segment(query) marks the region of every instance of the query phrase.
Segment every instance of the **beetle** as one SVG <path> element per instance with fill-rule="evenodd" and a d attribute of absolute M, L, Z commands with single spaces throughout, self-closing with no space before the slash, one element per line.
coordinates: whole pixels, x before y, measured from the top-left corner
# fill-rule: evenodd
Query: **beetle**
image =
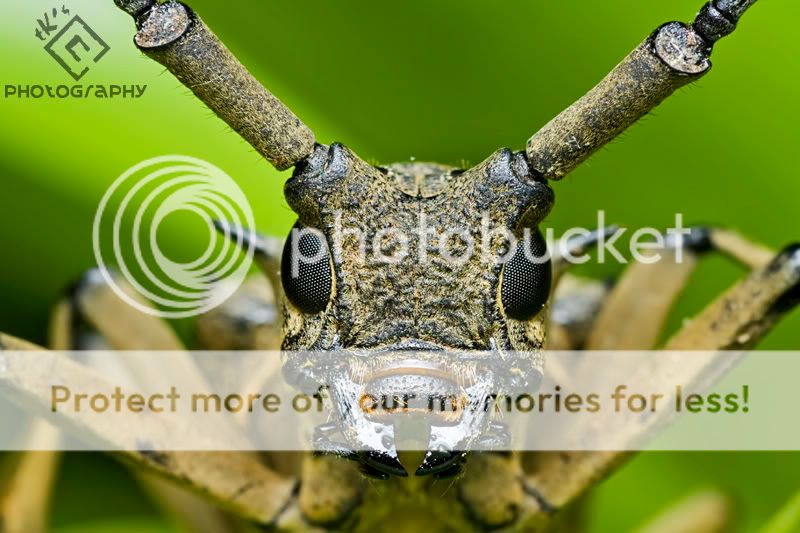
<path fill-rule="evenodd" d="M 312 229 L 284 248 L 266 237 L 256 243 L 257 258 L 271 282 L 276 303 L 242 292 L 232 302 L 199 319 L 199 330 L 208 347 L 275 347 L 274 316 L 283 316 L 279 347 L 289 353 L 285 371 L 300 383 L 308 366 L 307 352 L 342 350 L 370 354 L 370 373 L 392 364 L 394 353 L 481 351 L 527 353 L 533 374 L 543 372 L 543 349 L 648 349 L 654 345 L 670 306 L 700 256 L 712 251 L 724 252 L 752 268 L 753 273 L 712 304 L 667 343 L 669 349 L 730 349 L 751 347 L 797 303 L 800 257 L 797 244 L 776 254 L 730 231 L 713 227 L 696 227 L 686 241 L 671 244 L 693 259 L 684 263 L 634 264 L 613 287 L 568 276 L 558 256 L 550 264 L 531 261 L 524 247 L 544 248 L 538 228 L 554 205 L 553 182 L 558 181 L 681 87 L 699 79 L 709 70 L 713 44 L 733 32 L 742 16 L 756 0 L 714 0 L 704 5 L 691 24 L 672 22 L 659 27 L 592 90 L 533 135 L 522 152 L 502 148 L 477 165 L 466 169 L 414 162 L 382 166 L 369 164 L 342 144 L 320 145 L 309 128 L 245 70 L 192 9 L 175 1 L 114 0 L 137 23 L 136 46 L 164 66 L 279 170 L 295 169 L 285 188 L 286 199 L 298 218 L 296 230 Z M 557 513 L 626 457 L 616 453 L 477 453 L 467 458 L 463 449 L 455 445 L 444 451 L 427 450 L 410 477 L 396 453 L 349 453 L 346 449 L 284 461 L 267 460 L 276 471 L 295 465 L 286 483 L 262 483 L 260 512 L 235 495 L 216 493 L 182 470 L 180 454 L 163 454 L 157 461 L 162 472 L 177 478 L 177 472 L 250 518 L 279 527 L 368 528 L 394 511 L 428 512 L 449 527 L 476 527 L 482 529 L 551 527 L 569 513 Z M 503 239 L 490 243 L 492 256 L 509 254 L 509 261 L 484 264 L 475 255 L 462 262 L 441 261 L 442 251 L 411 241 L 412 258 L 394 265 L 367 268 L 358 260 L 359 242 L 346 241 L 334 251 L 336 224 L 358 225 L 372 242 L 386 225 L 411 231 L 422 215 L 435 227 L 478 227 L 485 213 L 491 221 L 516 236 L 533 236 L 513 246 Z M 70 344 L 91 341 L 74 339 L 85 327 L 115 349 L 134 346 L 98 312 L 109 293 L 96 274 L 89 274 L 75 287 L 67 305 L 81 328 L 73 328 Z M 147 348 L 175 347 L 177 342 L 163 327 L 147 321 Z M 404 497 L 386 502 L 361 474 L 381 479 L 387 490 Z M 435 478 L 456 476 L 454 489 L 444 496 L 435 495 Z M 299 250 L 319 258 L 288 274 Z M 277 305 L 281 308 L 267 320 L 253 310 Z M 647 316 L 647 325 L 631 329 L 626 319 Z M 394 371 L 407 374 L 426 362 L 421 359 Z M 417 267 L 423 250 L 433 256 L 423 272 Z M 235 236 L 240 231 L 221 223 L 220 230 Z M 420 381 L 421 388 L 438 386 L 434 378 Z M 583 250 L 591 240 L 573 245 Z M 654 298 L 636 298 L 646 292 Z"/>

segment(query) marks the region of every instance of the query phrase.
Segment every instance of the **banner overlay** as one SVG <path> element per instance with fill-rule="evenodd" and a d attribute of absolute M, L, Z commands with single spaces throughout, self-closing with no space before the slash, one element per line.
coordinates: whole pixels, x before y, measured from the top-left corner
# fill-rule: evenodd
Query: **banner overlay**
<path fill-rule="evenodd" d="M 800 430 L 796 381 L 800 371 L 800 352 L 562 352 L 530 353 L 462 352 L 152 352 L 30 352 L 0 351 L 0 450 L 190 451 L 195 450 L 327 451 L 332 453 L 437 449 L 448 450 L 800 450 Z"/>

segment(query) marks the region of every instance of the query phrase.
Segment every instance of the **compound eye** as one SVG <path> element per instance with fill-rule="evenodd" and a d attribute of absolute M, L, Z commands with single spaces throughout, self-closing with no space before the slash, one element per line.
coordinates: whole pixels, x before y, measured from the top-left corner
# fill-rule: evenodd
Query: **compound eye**
<path fill-rule="evenodd" d="M 314 229 L 295 226 L 285 243 L 281 263 L 281 273 L 282 283 L 286 296 L 291 303 L 301 311 L 307 314 L 315 314 L 324 310 L 327 306 L 331 296 L 333 283 L 331 261 L 326 241 L 322 233 Z"/>
<path fill-rule="evenodd" d="M 511 318 L 519 320 L 527 320 L 535 316 L 543 309 L 549 298 L 552 280 L 552 270 L 546 242 L 537 227 L 518 242 L 512 256 L 504 265 L 501 282 L 501 303 L 506 315 Z"/>

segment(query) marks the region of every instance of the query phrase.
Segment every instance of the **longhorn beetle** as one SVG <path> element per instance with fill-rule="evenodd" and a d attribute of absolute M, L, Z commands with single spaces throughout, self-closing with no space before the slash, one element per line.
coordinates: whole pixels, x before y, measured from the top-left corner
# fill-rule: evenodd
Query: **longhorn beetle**
<path fill-rule="evenodd" d="M 247 71 L 190 7 L 175 1 L 114 0 L 136 23 L 135 45 L 146 55 L 164 66 L 278 170 L 295 169 L 285 185 L 286 199 L 298 218 L 296 229 L 308 229 L 295 248 L 261 237 L 256 244 L 257 258 L 271 283 L 283 321 L 279 334 L 274 322 L 252 319 L 253 308 L 266 305 L 245 289 L 234 301 L 198 319 L 199 337 L 212 348 L 280 348 L 288 353 L 284 371 L 300 382 L 308 361 L 291 353 L 348 350 L 372 353 L 371 371 L 379 370 L 388 352 L 457 351 L 518 352 L 530 354 L 532 367 L 541 372 L 543 349 L 652 349 L 673 301 L 702 254 L 720 251 L 752 269 L 752 273 L 687 323 L 665 345 L 669 350 L 751 349 L 796 304 L 800 293 L 800 245 L 774 253 L 730 231 L 714 227 L 695 227 L 687 239 L 671 244 L 689 256 L 690 261 L 631 265 L 613 287 L 571 276 L 558 256 L 548 263 L 531 262 L 522 244 L 509 251 L 510 261 L 487 265 L 473 258 L 460 262 L 429 261 L 423 272 L 413 261 L 375 267 L 359 264 L 355 245 L 347 244 L 335 255 L 330 249 L 337 216 L 373 237 L 386 225 L 409 230 L 423 213 L 431 225 L 479 227 L 482 215 L 518 236 L 526 230 L 533 236 L 525 245 L 539 249 L 545 246 L 538 228 L 554 204 L 551 186 L 680 88 L 702 77 L 711 67 L 710 56 L 717 41 L 734 32 L 741 17 L 756 0 L 711 0 L 690 23 L 669 22 L 656 29 L 595 87 L 533 135 L 523 151 L 499 150 L 468 170 L 416 162 L 378 166 L 367 163 L 342 144 L 318 144 L 312 131 Z M 556 528 L 570 519 L 568 505 L 629 456 L 622 453 L 466 453 L 460 449 L 429 449 L 416 464 L 411 476 L 394 451 L 354 452 L 333 446 L 327 428 L 321 427 L 315 437 L 334 454 L 268 456 L 263 464 L 241 454 L 130 453 L 128 457 L 192 486 L 239 515 L 267 525 L 288 529 L 377 527 L 402 512 L 425 513 L 442 528 L 517 529 Z M 161 322 L 141 317 L 129 319 L 150 333 L 135 341 L 111 324 L 100 303 L 110 295 L 97 275 L 89 272 L 63 306 L 114 348 L 170 348 L 178 342 Z M 290 276 L 288 272 L 298 250 L 322 254 Z M 433 480 L 453 476 L 454 489 L 442 495 Z M 574 244 L 578 252 L 593 244 L 591 238 Z M 3 336 L 6 347 L 24 346 L 22 342 Z M 220 231 L 235 235 L 240 230 L 220 223 Z M 382 480 L 373 491 L 364 475 Z M 220 484 L 219 471 L 229 478 Z"/>

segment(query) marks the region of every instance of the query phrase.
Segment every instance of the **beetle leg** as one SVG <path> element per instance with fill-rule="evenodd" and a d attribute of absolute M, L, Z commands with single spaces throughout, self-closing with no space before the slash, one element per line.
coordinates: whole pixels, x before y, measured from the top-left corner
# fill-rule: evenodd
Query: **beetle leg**
<path fill-rule="evenodd" d="M 61 438 L 60 431 L 45 422 L 34 422 L 26 429 L 27 435 L 25 441 L 31 450 L 11 455 L 3 460 L 11 465 L 0 490 L 0 530 L 9 532 L 42 533 L 48 530 L 48 516 L 54 483 L 61 460 L 61 453 L 55 451 Z M 53 314 L 52 328 L 69 327 L 69 305 L 60 305 Z M 20 345 L 19 349 L 29 349 Z M 56 345 L 55 349 L 63 349 Z"/>
<path fill-rule="evenodd" d="M 708 238 L 710 246 L 716 251 L 720 252 L 727 256 L 752 269 L 762 268 L 771 262 L 774 257 L 774 252 L 768 248 L 751 241 L 734 231 L 722 228 L 715 228 L 713 227 L 708 229 Z"/>
<path fill-rule="evenodd" d="M 240 244 L 244 249 L 248 249 L 252 246 L 255 261 L 260 270 L 265 274 L 272 290 L 272 297 L 274 302 L 277 306 L 284 296 L 280 272 L 282 253 L 284 246 L 284 239 L 265 235 L 231 224 L 225 221 L 214 221 L 215 228 L 225 236 Z"/>
<path fill-rule="evenodd" d="M 32 451 L 15 454 L 10 458 L 13 463 L 12 473 L 4 482 L 5 487 L 0 496 L 0 523 L 6 530 L 33 533 L 46 531 L 46 521 L 53 485 L 62 456 L 61 452 L 56 451 L 61 439 L 61 431 L 44 422 L 34 422 L 27 430 L 26 441 Z M 49 346 L 55 350 L 85 350 L 107 348 L 98 333 L 81 327 L 80 313 L 76 306 L 73 290 L 72 293 L 57 303 L 52 312 L 49 328 Z"/>
<path fill-rule="evenodd" d="M 552 262 L 553 276 L 552 304 L 548 318 L 547 333 L 547 350 L 576 350 L 582 347 L 602 304 L 609 292 L 611 287 L 608 283 L 575 277 L 568 272 L 573 263 L 569 259 L 582 257 L 601 240 L 612 236 L 619 230 L 618 226 L 610 226 L 594 230 L 590 234 L 568 239 L 561 239 L 553 252 Z M 548 372 L 561 371 L 550 364 Z M 568 383 L 565 378 L 561 383 Z"/>
<path fill-rule="evenodd" d="M 800 243 L 786 248 L 765 266 L 752 272 L 749 276 L 732 287 L 674 335 L 665 346 L 665 350 L 745 350 L 753 347 L 790 311 L 800 302 Z M 626 461 L 632 454 L 628 452 L 601 451 L 527 454 L 525 468 L 527 473 L 526 484 L 529 490 L 539 495 L 543 504 L 528 510 L 526 520 L 533 524 L 541 523 L 552 512 L 565 506 Z M 646 385 L 647 380 L 674 373 L 676 369 L 671 368 L 669 358 L 665 358 L 658 367 L 648 366 L 631 379 Z M 690 372 L 699 378 L 704 375 L 705 368 L 679 369 L 684 374 Z M 653 428 L 644 424 L 633 431 L 641 433 Z"/>
<path fill-rule="evenodd" d="M 547 179 L 560 179 L 598 150 L 654 108 L 679 88 L 702 77 L 711 67 L 710 57 L 714 42 L 734 31 L 740 16 L 757 0 L 713 0 L 705 5 L 690 25 L 672 22 L 660 27 L 616 67 L 593 89 L 536 133 L 528 142 L 526 152 L 532 167 Z"/>
<path fill-rule="evenodd" d="M 175 351 L 184 349 L 176 334 L 166 323 L 152 315 L 146 314 L 129 305 L 119 297 L 107 283 L 99 270 L 91 270 L 85 273 L 73 289 L 73 299 L 75 308 L 85 322 L 102 335 L 111 349 L 122 350 L 148 350 Z M 127 295 L 144 305 L 148 305 L 134 289 L 112 271 L 108 273 L 113 276 L 118 287 L 125 291 Z"/>
<path fill-rule="evenodd" d="M 576 278 L 566 273 L 556 292 L 551 312 L 547 346 L 550 350 L 601 349 L 649 349 L 655 343 L 669 311 L 696 264 L 696 255 L 704 249 L 701 231 L 693 231 L 695 239 L 688 238 L 681 263 L 675 260 L 674 247 L 662 251 L 662 260 L 653 264 L 633 263 L 616 284 Z M 557 453 L 523 453 L 522 460 L 526 470 L 535 471 L 539 462 L 558 465 L 563 461 L 574 462 L 580 472 L 594 470 L 598 464 L 603 465 L 607 462 L 622 462 L 625 454 L 581 452 Z M 547 522 L 555 507 L 533 485 L 525 484 L 525 492 L 534 499 L 527 500 L 528 510 L 534 509 L 539 521 Z M 547 371 L 557 383 L 569 383 L 572 370 L 550 363 Z M 644 327 L 630 328 L 630 319 L 647 316 L 647 323 Z M 648 298 L 640 298 L 641 294 L 647 294 Z"/>
<path fill-rule="evenodd" d="M 469 519 L 477 524 L 483 529 L 498 529 L 515 523 L 520 517 L 525 500 L 529 498 L 524 491 L 522 480 L 524 476 L 519 455 L 514 453 L 474 453 L 464 468 L 464 475 L 458 484 L 457 495 Z"/>
<path fill-rule="evenodd" d="M 602 306 L 585 346 L 586 350 L 642 350 L 651 349 L 656 345 L 671 308 L 694 270 L 698 259 L 702 254 L 713 251 L 721 253 L 736 260 L 745 266 L 755 269 L 763 269 L 774 260 L 776 254 L 767 248 L 752 242 L 732 231 L 713 227 L 697 227 L 683 240 L 680 261 L 676 261 L 678 250 L 673 242 L 668 242 L 667 248 L 656 252 L 663 256 L 660 261 L 650 264 L 637 262 L 628 267 L 616 284 Z M 635 323 L 637 327 L 629 327 Z"/>
<path fill-rule="evenodd" d="M 599 312 L 613 287 L 613 283 L 565 274 L 561 279 L 557 288 L 554 292 L 547 329 L 547 342 L 546 347 L 547 351 L 570 350 L 580 350 L 585 344 L 586 340 L 596 321 Z M 566 384 L 569 380 L 554 376 L 554 380 Z M 546 371 L 552 375 L 553 365 L 548 364 Z"/>
<path fill-rule="evenodd" d="M 204 380 L 193 362 L 175 350 L 182 350 L 182 345 L 167 324 L 155 317 L 142 313 L 130 306 L 114 293 L 97 271 L 92 270 L 87 272 L 73 288 L 69 297 L 60 303 L 51 327 L 54 349 L 89 350 L 163 350 L 176 351 L 169 359 L 173 359 L 165 373 L 161 367 L 157 373 L 130 360 L 132 367 L 119 369 L 122 375 L 132 372 L 136 381 L 158 388 L 168 386 L 177 380 L 190 379 L 194 376 L 194 386 L 203 386 Z M 169 514 L 176 517 L 192 531 L 231 531 L 232 527 L 222 512 L 196 496 L 151 474 L 132 469 L 132 475 L 159 507 Z M 116 284 L 141 303 L 146 303 L 121 279 L 115 279 Z M 95 364 L 109 364 L 98 360 Z"/>
<path fill-rule="evenodd" d="M 84 345 L 89 341 L 91 347 L 136 350 L 174 350 L 167 361 L 161 360 L 157 373 L 137 365 L 131 369 L 136 379 L 158 388 L 168 386 L 171 380 L 189 381 L 196 390 L 206 390 L 205 376 L 184 353 L 179 352 L 181 343 L 165 322 L 132 308 L 116 294 L 96 271 L 89 271 L 76 286 L 72 293 L 73 316 L 79 315 L 89 328 L 72 327 L 73 331 L 81 333 Z M 237 337 L 235 349 L 253 349 L 274 348 L 277 334 L 277 316 L 267 284 L 261 279 L 251 279 L 228 301 L 198 321 L 199 336 L 202 340 L 216 334 L 216 349 L 229 349 L 233 347 L 219 344 L 232 337 L 226 328 L 235 323 L 244 323 L 251 334 Z M 169 511 L 180 515 L 195 531 L 222 531 L 229 529 L 222 514 L 193 495 L 150 475 L 136 474 L 137 478 L 161 505 L 167 506 Z M 239 455 L 255 460 L 255 455 L 219 453 L 197 460 L 199 454 L 173 453 L 176 463 L 228 461 L 236 462 Z M 115 283 L 131 297 L 141 303 L 146 304 L 122 278 L 115 278 Z M 276 485 L 279 493 L 294 483 L 291 479 L 281 479 Z M 279 360 L 275 356 L 265 367 L 274 371 Z M 294 496 L 280 509 L 280 515 L 291 506 Z M 269 379 L 265 372 L 254 372 L 257 379 Z M 299 454 L 287 454 L 293 457 L 292 465 L 297 465 Z M 297 476 L 297 471 L 284 472 L 291 477 Z M 268 456 L 267 462 L 277 462 L 286 467 L 284 461 L 271 461 Z M 274 475 L 271 471 L 260 465 L 268 475 Z M 269 495 L 269 489 L 265 486 L 265 495 Z M 252 343 L 243 347 L 242 342 Z M 220 324 L 224 331 L 218 331 Z"/>
<path fill-rule="evenodd" d="M 668 241 L 666 248 L 651 252 L 661 256 L 660 260 L 653 262 L 635 262 L 628 266 L 604 302 L 584 346 L 588 350 L 651 350 L 658 340 L 665 322 L 677 298 L 688 281 L 697 264 L 698 256 L 709 248 L 706 228 L 696 228 L 684 240 L 680 248 Z M 634 322 L 637 326 L 631 327 Z"/>
<path fill-rule="evenodd" d="M 279 527 L 302 529 L 305 523 L 328 527 L 340 525 L 349 519 L 363 497 L 365 484 L 354 463 L 340 460 L 344 457 L 359 461 L 358 454 L 351 452 L 346 446 L 335 443 L 330 437 L 331 432 L 340 429 L 335 424 L 315 429 L 315 448 L 329 453 L 310 455 L 300 452 L 271 452 L 264 454 L 266 462 L 279 473 L 301 477 L 296 502 L 288 506 L 278 522 Z M 262 279 L 254 278 L 245 283 L 227 302 L 197 319 L 198 337 L 206 348 L 241 350 L 277 350 L 280 346 L 279 318 L 276 314 L 276 300 L 283 297 L 279 275 L 280 255 L 283 244 L 282 240 L 258 235 L 255 250 L 257 263 L 270 282 L 268 287 Z M 256 371 L 245 390 L 256 390 L 280 369 L 280 359 L 272 358 L 262 368 Z M 216 223 L 218 230 L 230 237 L 250 234 L 226 223 Z"/>
<path fill-rule="evenodd" d="M 5 487 L 0 496 L 0 523 L 9 531 L 42 532 L 46 530 L 46 521 L 53 485 L 62 456 L 57 450 L 61 437 L 59 430 L 44 422 L 34 422 L 27 430 L 26 442 L 32 451 L 12 455 L 9 462 L 13 463 L 12 472 L 4 482 Z M 97 331 L 90 331 L 82 327 L 80 313 L 76 306 L 73 290 L 71 294 L 57 303 L 52 312 L 49 327 L 49 346 L 55 350 L 86 350 L 108 348 Z"/>
<path fill-rule="evenodd" d="M 713 490 L 704 490 L 682 499 L 669 507 L 636 531 L 643 533 L 664 533 L 694 531 L 721 533 L 732 530 L 735 524 L 735 503 L 729 495 Z"/>
<path fill-rule="evenodd" d="M 206 343 L 206 348 L 256 350 L 277 349 L 279 332 L 273 292 L 263 278 L 251 278 L 226 302 L 198 319 L 198 338 Z M 73 298 L 77 309 L 93 327 L 102 333 L 104 338 L 114 339 L 113 349 L 179 350 L 181 345 L 167 325 L 157 318 L 140 312 L 123 301 L 95 273 L 89 272 L 75 289 Z M 203 464 L 253 461 L 267 478 L 261 479 L 259 469 L 248 482 L 246 471 L 241 472 L 243 486 L 264 484 L 255 500 L 274 497 L 276 502 L 283 501 L 270 521 L 280 521 L 287 526 L 302 524 L 294 514 L 299 499 L 292 478 L 297 478 L 303 454 L 293 452 L 268 454 L 264 458 L 269 467 L 259 464 L 254 454 L 222 453 L 174 453 L 174 462 L 189 465 L 197 461 L 199 467 L 198 482 L 204 481 Z M 150 475 L 137 475 L 138 479 L 154 494 L 159 502 L 180 513 L 192 526 L 192 530 L 223 531 L 229 529 L 219 511 L 207 506 L 195 496 Z M 141 368 L 133 368 L 135 375 L 155 387 L 168 385 L 168 379 L 193 380 L 195 390 L 205 390 L 205 377 L 183 353 L 177 352 L 170 355 L 170 364 L 165 368 L 161 360 L 157 374 Z M 268 380 L 279 368 L 279 358 L 271 356 L 263 367 L 253 373 L 255 377 L 250 381 L 254 386 Z M 265 238 L 256 248 L 261 261 L 267 264 L 273 259 L 280 244 Z M 121 279 L 115 279 L 116 284 L 141 303 L 146 303 Z M 119 331 L 120 324 L 125 324 L 127 331 Z M 243 493 L 245 501 L 250 496 Z M 265 521 L 260 515 L 256 520 Z M 272 506 L 264 502 L 258 505 Z"/>
<path fill-rule="evenodd" d="M 179 382 L 195 390 L 209 390 L 207 379 L 195 362 L 185 351 L 179 338 L 166 322 L 155 316 L 136 309 L 121 298 L 107 282 L 99 270 L 89 270 L 72 289 L 72 300 L 74 311 L 90 332 L 99 333 L 104 344 L 101 348 L 123 351 L 173 351 L 168 357 L 162 357 L 157 366 L 143 364 L 141 357 L 132 357 L 126 360 L 126 370 L 135 382 L 154 388 L 167 388 Z M 117 289 L 124 291 L 129 298 L 144 306 L 150 306 L 123 277 L 113 272 L 107 272 L 112 276 Z"/>
<path fill-rule="evenodd" d="M 756 270 L 749 276 L 709 305 L 706 309 L 669 339 L 665 346 L 665 350 L 745 350 L 753 347 L 774 327 L 776 323 L 800 302 L 800 244 L 795 244 L 786 248 L 766 266 Z"/>
<path fill-rule="evenodd" d="M 552 254 L 553 285 L 555 290 L 562 276 L 567 273 L 573 263 L 570 259 L 577 259 L 584 256 L 601 241 L 612 238 L 620 229 L 618 225 L 613 225 L 596 229 L 586 234 L 577 236 L 570 238 L 562 238 L 555 247 Z"/>
<path fill-rule="evenodd" d="M 222 304 L 197 317 L 196 328 L 198 342 L 203 349 L 212 350 L 248 350 L 275 351 L 280 349 L 281 335 L 281 321 L 279 307 L 267 282 L 263 276 L 257 275 L 249 278 L 228 297 Z M 274 357 L 249 380 L 253 385 L 260 385 L 267 381 L 277 369 L 280 362 L 278 357 Z M 224 288 L 225 293 L 231 293 L 228 289 Z"/>
<path fill-rule="evenodd" d="M 204 349 L 223 350 L 275 351 L 281 348 L 281 338 L 283 289 L 280 278 L 280 264 L 284 240 L 262 235 L 222 221 L 214 221 L 215 228 L 224 235 L 246 248 L 250 248 L 250 239 L 256 239 L 252 244 L 255 261 L 265 276 L 267 282 L 259 276 L 254 276 L 245 281 L 229 298 L 217 307 L 199 316 L 196 323 L 198 342 Z M 260 359 L 260 366 L 249 372 L 251 377 L 246 382 L 244 390 L 255 390 L 267 383 L 280 369 L 280 357 L 274 356 Z M 238 384 L 243 376 L 236 376 Z"/>
<path fill-rule="evenodd" d="M 266 525 L 274 525 L 295 500 L 296 481 L 278 475 L 257 460 L 253 454 L 238 452 L 213 452 L 207 451 L 187 452 L 130 450 L 126 444 L 133 433 L 149 435 L 156 443 L 175 432 L 191 432 L 180 420 L 165 421 L 153 418 L 142 419 L 135 427 L 111 427 L 91 417 L 80 417 L 58 412 L 56 421 L 79 438 L 103 442 L 126 449 L 114 455 L 142 470 L 157 473 L 181 487 L 189 488 L 244 518 Z M 9 392 L 11 397 L 23 399 L 27 408 L 49 409 L 51 398 L 41 387 L 41 376 L 56 373 L 66 382 L 85 384 L 87 389 L 108 390 L 111 385 L 83 366 L 66 358 L 52 354 L 35 345 L 0 333 L 0 356 L 5 370 L 0 375 L 0 387 Z M 226 440 L 219 440 L 215 433 L 199 433 L 199 438 L 205 439 L 210 449 L 224 449 Z M 34 360 L 15 352 L 33 349 L 40 352 Z"/>
<path fill-rule="evenodd" d="M 300 511 L 304 519 L 313 525 L 340 528 L 348 519 L 355 518 L 353 512 L 362 500 L 367 485 L 353 462 L 345 461 L 334 455 L 311 455 L 304 459 L 298 500 Z"/>
<path fill-rule="evenodd" d="M 716 227 L 694 227 L 682 244 L 681 262 L 676 261 L 675 242 L 669 242 L 667 249 L 658 251 L 663 259 L 655 264 L 633 263 L 615 284 L 574 277 L 566 273 L 566 266 L 561 269 L 564 276 L 554 294 L 548 331 L 548 350 L 650 349 L 655 345 L 672 305 L 693 272 L 699 256 L 708 251 L 719 252 L 750 268 L 765 267 L 774 257 L 774 252 L 730 230 Z M 637 328 L 628 327 L 632 320 L 637 323 Z M 648 317 L 646 323 L 639 320 L 643 316 Z"/>
<path fill-rule="evenodd" d="M 329 453 L 310 455 L 299 452 L 272 452 L 265 454 L 266 460 L 273 468 L 282 473 L 301 474 L 297 504 L 289 507 L 278 525 L 288 527 L 296 526 L 304 522 L 325 527 L 338 526 L 348 520 L 362 499 L 365 488 L 365 483 L 354 463 L 340 460 L 344 457 L 360 463 L 359 455 L 329 439 L 331 430 L 338 431 L 337 425 L 315 429 L 315 448 Z M 279 273 L 283 240 L 255 234 L 255 260 L 269 281 L 272 291 L 268 300 L 262 291 L 255 291 L 250 283 L 246 284 L 227 302 L 198 320 L 198 333 L 200 338 L 234 338 L 229 334 L 219 336 L 224 331 L 230 332 L 234 323 L 239 330 L 243 327 L 250 332 L 261 330 L 268 325 L 252 315 L 263 316 L 267 306 L 275 306 L 283 296 Z M 234 335 L 236 342 L 226 344 L 225 349 L 276 349 L 280 347 L 279 330 L 278 336 L 269 342 L 265 334 Z M 215 225 L 220 232 L 231 238 L 240 237 L 245 246 L 252 233 L 218 220 Z M 270 379 L 265 366 L 265 371 L 256 373 L 253 384 L 258 384 Z M 277 365 L 270 365 L 269 373 L 278 369 Z"/>
<path fill-rule="evenodd" d="M 0 523 L 6 532 L 43 533 L 48 530 L 47 524 L 54 483 L 62 455 L 54 451 L 28 451 L 10 454 L 4 458 L 4 466 L 11 464 L 11 470 L 3 480 L 0 492 Z M 26 439 L 31 445 L 46 449 L 52 442 L 57 442 L 60 437 L 59 431 L 46 423 L 35 423 L 28 429 Z"/>
<path fill-rule="evenodd" d="M 272 284 L 272 279 L 256 275 L 250 278 L 223 303 L 198 317 L 196 323 L 197 340 L 203 350 L 219 350 L 269 351 L 262 356 L 248 359 L 254 364 L 246 364 L 242 361 L 237 367 L 248 375 L 231 375 L 232 384 L 244 391 L 261 390 L 280 373 L 281 365 L 279 353 L 281 338 L 281 321 L 280 308 L 281 288 Z M 261 454 L 267 465 L 281 475 L 298 476 L 304 456 L 302 452 L 273 451 Z M 268 243 L 266 249 L 260 244 L 256 246 L 256 257 L 263 271 L 268 272 L 273 263 L 275 272 L 280 259 L 279 252 L 283 243 L 275 239 L 275 243 Z M 218 376 L 231 370 L 224 360 L 212 359 L 207 362 L 216 366 L 203 369 Z M 250 421 L 246 411 L 242 411 L 239 417 L 243 424 Z M 268 429 L 256 427 L 250 431 L 260 431 Z"/>
<path fill-rule="evenodd" d="M 118 6 L 133 16 L 138 29 L 134 41 L 143 53 L 162 64 L 215 113 L 226 122 L 279 170 L 287 169 L 311 154 L 315 145 L 314 134 L 286 106 L 258 82 L 190 8 L 176 1 L 160 4 L 153 0 L 115 0 Z"/>

